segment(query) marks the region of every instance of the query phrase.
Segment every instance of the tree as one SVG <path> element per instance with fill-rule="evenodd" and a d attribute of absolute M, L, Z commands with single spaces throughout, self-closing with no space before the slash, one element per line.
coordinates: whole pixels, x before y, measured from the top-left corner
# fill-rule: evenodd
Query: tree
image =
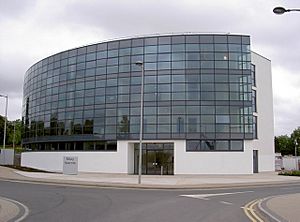
<path fill-rule="evenodd" d="M 8 121 L 7 139 L 7 144 L 12 146 L 13 144 L 13 140 L 15 143 L 15 145 L 20 145 L 21 143 L 21 132 L 22 124 L 20 119 L 13 121 Z"/>
<path fill-rule="evenodd" d="M 282 135 L 282 136 L 275 137 L 275 152 L 281 153 L 283 155 L 287 155 L 294 154 L 294 145 L 293 141 L 290 137 L 286 135 Z"/>
<path fill-rule="evenodd" d="M 13 121 L 7 121 L 6 141 L 6 143 L 7 146 L 11 146 L 13 145 L 14 135 L 14 124 L 15 126 L 15 145 L 20 145 L 21 143 L 21 139 L 22 123 L 20 119 Z M 2 149 L 2 144 L 4 133 L 4 129 L 5 119 L 4 117 L 0 115 L 0 139 L 1 147 Z"/>
<path fill-rule="evenodd" d="M 299 150 L 300 140 L 300 127 L 296 128 L 298 129 L 295 129 L 291 135 L 291 139 L 293 143 L 294 147 L 294 150 L 296 146 L 297 152 L 297 156 L 300 156 Z"/>
<path fill-rule="evenodd" d="M 0 137 L 1 145 L 3 140 L 4 130 L 5 118 L 4 117 L 0 115 Z"/>

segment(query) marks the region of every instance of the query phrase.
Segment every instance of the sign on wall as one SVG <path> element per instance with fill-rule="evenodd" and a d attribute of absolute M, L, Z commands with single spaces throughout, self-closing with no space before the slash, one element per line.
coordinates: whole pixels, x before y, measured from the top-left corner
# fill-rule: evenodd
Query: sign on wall
<path fill-rule="evenodd" d="M 70 175 L 77 175 L 78 173 L 78 157 L 76 156 L 64 156 L 63 159 L 63 174 Z"/>

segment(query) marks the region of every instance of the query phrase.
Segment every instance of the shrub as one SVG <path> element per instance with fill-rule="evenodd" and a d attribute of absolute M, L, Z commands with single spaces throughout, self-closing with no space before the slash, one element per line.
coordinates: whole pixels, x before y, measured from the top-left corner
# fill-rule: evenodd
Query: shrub
<path fill-rule="evenodd" d="M 300 171 L 298 170 L 295 170 L 291 171 L 283 171 L 279 173 L 279 175 L 288 176 L 300 176 Z"/>

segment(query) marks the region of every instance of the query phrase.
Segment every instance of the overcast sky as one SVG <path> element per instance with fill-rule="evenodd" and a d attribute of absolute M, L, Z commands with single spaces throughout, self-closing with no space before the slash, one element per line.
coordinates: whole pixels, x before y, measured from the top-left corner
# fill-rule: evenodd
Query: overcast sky
<path fill-rule="evenodd" d="M 272 64 L 275 123 L 275 135 L 289 134 L 300 125 L 300 70 L 298 66 L 300 57 L 300 13 L 289 13 L 279 16 L 272 13 L 272 9 L 276 6 L 284 6 L 288 8 L 300 8 L 300 1 L 252 0 L 113 0 L 0 0 L 0 94 L 9 94 L 8 119 L 13 120 L 21 118 L 22 92 L 24 74 L 31 65 L 44 58 L 55 53 L 72 48 L 113 38 L 158 33 L 185 32 L 201 32 L 251 34 L 252 50 L 270 59 Z M 5 99 L 0 98 L 0 115 L 4 115 L 5 107 Z"/>

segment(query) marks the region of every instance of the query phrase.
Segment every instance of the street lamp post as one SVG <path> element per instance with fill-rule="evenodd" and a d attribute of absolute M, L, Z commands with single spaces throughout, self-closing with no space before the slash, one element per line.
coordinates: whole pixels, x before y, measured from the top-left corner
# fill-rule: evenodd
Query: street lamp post
<path fill-rule="evenodd" d="M 15 138 L 16 128 L 15 130 L 16 125 L 16 121 L 14 121 L 14 127 L 13 140 L 13 149 L 15 149 Z"/>
<path fill-rule="evenodd" d="M 140 127 L 139 144 L 139 155 L 138 178 L 138 184 L 141 184 L 142 165 L 142 148 L 143 130 L 143 104 L 144 100 L 143 96 L 144 92 L 144 63 L 141 61 L 137 61 L 135 64 L 138 66 L 140 66 L 142 70 L 141 88 L 140 99 Z"/>
<path fill-rule="evenodd" d="M 295 139 L 295 157 L 297 157 L 297 145 L 298 147 L 297 139 Z"/>
<path fill-rule="evenodd" d="M 0 93 L 0 97 L 2 97 L 6 98 L 6 104 L 5 113 L 5 117 L 4 132 L 3 145 L 3 149 L 5 149 L 6 138 L 7 124 L 7 116 L 8 102 L 8 95 L 1 95 Z"/>
<path fill-rule="evenodd" d="M 273 10 L 274 13 L 278 15 L 281 15 L 287 12 L 296 11 L 300 11 L 300 9 L 286 9 L 283 7 L 275 7 Z"/>

